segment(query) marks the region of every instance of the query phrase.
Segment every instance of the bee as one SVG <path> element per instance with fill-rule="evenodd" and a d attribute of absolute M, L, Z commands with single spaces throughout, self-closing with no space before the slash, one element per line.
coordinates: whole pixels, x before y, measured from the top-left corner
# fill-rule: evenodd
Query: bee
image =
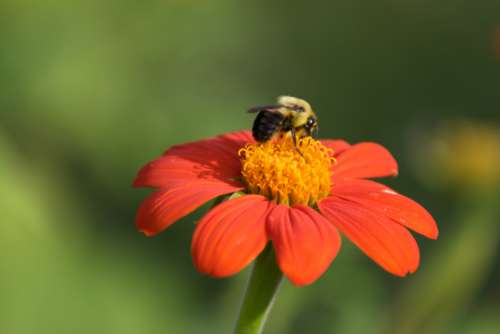
<path fill-rule="evenodd" d="M 302 138 L 308 136 L 312 136 L 317 133 L 319 129 L 316 115 L 309 103 L 304 100 L 295 97 L 287 96 L 280 96 L 275 105 L 257 106 L 248 110 L 249 113 L 258 113 L 253 124 L 252 133 L 255 140 L 259 142 L 265 142 L 274 138 L 277 136 L 290 135 L 297 150 L 301 154 L 297 147 L 297 138 Z"/>

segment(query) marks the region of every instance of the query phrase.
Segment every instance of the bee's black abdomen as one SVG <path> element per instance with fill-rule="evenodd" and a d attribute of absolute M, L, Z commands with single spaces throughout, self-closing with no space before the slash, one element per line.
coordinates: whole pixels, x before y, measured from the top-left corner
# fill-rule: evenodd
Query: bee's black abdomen
<path fill-rule="evenodd" d="M 278 112 L 262 111 L 257 115 L 253 125 L 252 132 L 254 139 L 260 142 L 264 142 L 270 139 L 276 131 L 280 129 L 284 116 Z"/>

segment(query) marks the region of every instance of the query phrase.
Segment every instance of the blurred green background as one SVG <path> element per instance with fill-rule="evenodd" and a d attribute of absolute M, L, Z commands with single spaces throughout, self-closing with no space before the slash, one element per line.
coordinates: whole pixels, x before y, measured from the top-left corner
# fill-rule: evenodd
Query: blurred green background
<path fill-rule="evenodd" d="M 207 208 L 203 208 L 155 238 L 146 238 L 134 229 L 135 210 L 148 191 L 130 187 L 138 169 L 171 145 L 249 127 L 253 117 L 243 112 L 249 107 L 273 102 L 277 95 L 290 94 L 310 100 L 319 115 L 322 137 L 377 141 L 390 148 L 400 163 L 400 177 L 386 182 L 425 205 L 439 222 L 440 238 L 434 242 L 418 237 L 422 256 L 420 271 L 402 280 L 383 271 L 347 241 L 329 271 L 314 285 L 300 289 L 284 283 L 266 328 L 266 333 L 500 333 L 499 171 L 500 167 L 500 2 L 493 0 L 471 1 L 386 0 L 292 1 L 202 1 L 198 0 L 130 1 L 60 1 L 0 0 L 0 8 L 0 296 L 0 333 L 229 333 L 233 326 L 248 269 L 233 278 L 217 280 L 199 275 L 192 266 L 189 251 L 193 222 Z"/>

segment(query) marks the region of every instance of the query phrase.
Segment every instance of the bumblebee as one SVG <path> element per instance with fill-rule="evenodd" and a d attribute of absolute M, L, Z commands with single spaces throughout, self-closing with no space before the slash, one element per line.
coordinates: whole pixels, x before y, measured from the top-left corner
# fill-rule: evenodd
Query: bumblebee
<path fill-rule="evenodd" d="M 318 130 L 317 118 L 309 103 L 301 99 L 289 96 L 280 96 L 277 101 L 277 105 L 256 106 L 247 111 L 251 113 L 258 113 L 253 124 L 252 133 L 256 141 L 261 142 L 265 142 L 272 139 L 277 136 L 290 135 L 297 150 L 297 138 L 301 138 L 315 134 Z"/>

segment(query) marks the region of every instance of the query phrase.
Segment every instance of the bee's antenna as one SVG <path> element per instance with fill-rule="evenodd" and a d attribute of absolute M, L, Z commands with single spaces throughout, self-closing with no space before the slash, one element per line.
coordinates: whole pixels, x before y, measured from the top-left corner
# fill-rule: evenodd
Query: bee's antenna
<path fill-rule="evenodd" d="M 313 138 L 316 139 L 318 138 L 319 134 L 319 126 L 317 123 L 315 129 L 313 132 Z"/>

